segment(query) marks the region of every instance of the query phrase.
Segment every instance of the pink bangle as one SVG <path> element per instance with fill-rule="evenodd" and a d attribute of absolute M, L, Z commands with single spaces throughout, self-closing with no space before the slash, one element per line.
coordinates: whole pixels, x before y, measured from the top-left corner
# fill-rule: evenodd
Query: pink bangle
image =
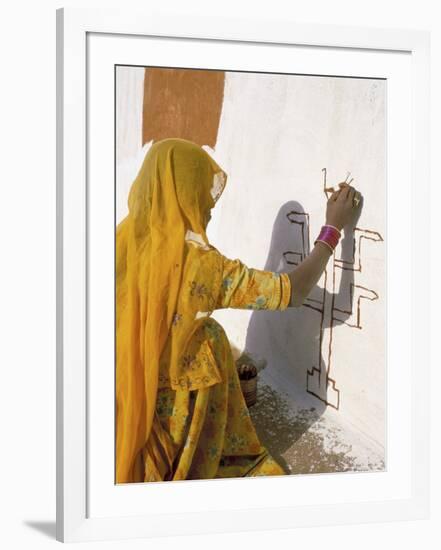
<path fill-rule="evenodd" d="M 331 225 L 323 225 L 320 232 L 318 238 L 314 241 L 314 245 L 318 241 L 325 243 L 333 252 L 336 247 L 340 239 L 341 233 L 337 228 Z"/>
<path fill-rule="evenodd" d="M 341 236 L 341 232 L 338 228 L 334 226 L 329 224 L 326 224 L 322 227 L 329 227 L 335 229 L 335 230 L 339 235 L 340 236 Z"/>

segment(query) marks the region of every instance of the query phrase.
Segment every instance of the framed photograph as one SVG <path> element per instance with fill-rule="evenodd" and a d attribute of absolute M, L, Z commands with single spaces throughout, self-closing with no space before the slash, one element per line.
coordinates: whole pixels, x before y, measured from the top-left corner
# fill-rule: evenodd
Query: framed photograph
<path fill-rule="evenodd" d="M 208 533 L 427 518 L 429 506 L 429 412 L 428 302 L 419 291 L 428 287 L 429 231 L 429 33 L 420 31 L 299 24 L 289 20 L 165 17 L 141 12 L 58 9 L 57 15 L 57 539 L 66 542 Z"/>

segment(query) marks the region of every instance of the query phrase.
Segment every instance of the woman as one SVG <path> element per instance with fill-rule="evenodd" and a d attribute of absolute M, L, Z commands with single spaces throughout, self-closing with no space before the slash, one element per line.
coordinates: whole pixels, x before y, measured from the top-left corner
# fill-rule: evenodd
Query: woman
<path fill-rule="evenodd" d="M 116 483 L 285 474 L 283 470 L 260 443 L 243 398 L 231 349 L 224 329 L 209 315 L 216 309 L 229 307 L 252 309 L 285 309 L 289 306 L 300 306 L 320 277 L 338 241 L 339 231 L 350 219 L 354 212 L 354 188 L 345 183 L 328 199 L 326 224 L 309 256 L 290 274 L 250 269 L 238 260 L 230 260 L 209 244 L 206 233 L 210 212 L 226 185 L 227 175 L 205 150 L 190 141 L 174 138 L 153 143 L 129 192 L 129 214 L 116 228 Z"/>

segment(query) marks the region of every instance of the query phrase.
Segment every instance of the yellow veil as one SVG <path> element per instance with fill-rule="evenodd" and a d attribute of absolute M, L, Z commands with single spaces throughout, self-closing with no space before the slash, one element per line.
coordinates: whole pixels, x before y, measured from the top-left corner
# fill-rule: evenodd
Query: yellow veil
<path fill-rule="evenodd" d="M 220 277 L 219 252 L 208 244 L 206 229 L 209 212 L 222 192 L 228 176 L 206 151 L 191 141 L 175 138 L 157 141 L 149 149 L 139 172 L 131 187 L 128 200 L 129 213 L 116 229 L 116 483 L 124 483 L 167 478 L 172 468 L 173 446 L 167 433 L 163 429 L 155 411 L 158 386 L 167 385 L 175 389 L 179 388 L 195 389 L 208 386 L 219 380 L 219 376 L 209 367 L 190 365 L 184 349 L 197 325 L 197 311 L 211 312 L 221 281 Z M 167 372 L 160 385 L 160 360 L 167 342 Z M 188 245 L 188 231 L 199 234 L 203 246 Z"/>

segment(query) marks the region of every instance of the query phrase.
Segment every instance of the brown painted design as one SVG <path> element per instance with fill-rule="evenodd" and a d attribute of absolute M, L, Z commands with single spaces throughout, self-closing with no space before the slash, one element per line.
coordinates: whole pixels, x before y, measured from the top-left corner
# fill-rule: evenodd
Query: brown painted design
<path fill-rule="evenodd" d="M 361 257 L 361 243 L 362 239 L 366 239 L 374 241 L 383 241 L 382 236 L 378 232 L 366 229 L 356 228 L 354 230 L 354 236 L 352 252 L 352 259 L 348 260 L 339 259 L 335 258 L 335 263 L 339 268 L 353 271 L 362 272 Z M 358 239 L 358 244 L 355 236 L 355 232 L 359 232 Z M 355 265 L 357 260 L 358 264 L 356 267 Z"/>
<path fill-rule="evenodd" d="M 366 288 L 360 285 L 354 285 L 352 282 L 350 285 L 350 302 L 351 306 L 349 310 L 345 310 L 334 307 L 334 312 L 339 312 L 351 316 L 353 315 L 353 309 L 352 305 L 354 301 L 354 289 L 362 289 L 357 292 L 357 313 L 356 317 L 357 321 L 356 324 L 352 324 L 348 323 L 343 319 L 339 319 L 338 313 L 332 319 L 337 320 L 353 328 L 361 329 L 362 327 L 360 323 L 360 312 L 361 314 L 360 303 L 361 299 L 368 299 L 372 301 L 379 298 L 378 294 L 374 291 Z M 363 289 L 367 294 L 362 294 Z"/>
<path fill-rule="evenodd" d="M 305 299 L 303 306 L 318 312 L 320 316 L 320 335 L 318 349 L 318 365 L 307 370 L 306 377 L 306 391 L 313 395 L 326 404 L 338 410 L 340 406 L 340 391 L 336 385 L 336 380 L 330 376 L 332 360 L 333 328 L 335 321 L 342 323 L 352 328 L 362 329 L 361 320 L 361 299 L 373 301 L 378 299 L 379 295 L 373 290 L 349 281 L 349 309 L 337 308 L 335 304 L 336 292 L 336 269 L 362 273 L 362 263 L 361 244 L 363 239 L 381 243 L 383 239 L 379 232 L 355 227 L 352 248 L 351 258 L 347 260 L 336 258 L 335 250 L 332 256 L 332 270 L 326 268 L 324 272 L 324 282 L 321 300 L 310 298 Z M 283 253 L 286 262 L 291 265 L 298 265 L 309 254 L 310 246 L 309 215 L 303 212 L 292 211 L 287 214 L 287 218 L 292 224 L 296 224 L 301 232 L 301 251 L 287 251 Z M 327 200 L 334 191 L 333 187 L 328 189 L 326 179 L 326 168 L 322 169 L 324 177 L 323 190 Z M 327 352 L 327 361 L 323 361 L 323 352 L 325 348 Z M 355 312 L 356 322 L 352 323 L 346 321 L 354 316 Z M 324 328 L 330 329 L 325 338 Z M 340 293 L 345 290 L 340 287 Z M 354 313 L 354 303 L 356 303 L 356 308 Z M 330 270 L 332 277 L 328 277 Z M 330 285 L 329 292 L 326 288 Z"/>
<path fill-rule="evenodd" d="M 144 86 L 142 132 L 142 145 L 150 141 L 155 142 L 168 137 L 176 137 L 190 140 L 200 145 L 207 145 L 214 149 L 216 144 L 223 102 L 225 75 L 224 71 L 147 67 L 145 71 Z"/>

